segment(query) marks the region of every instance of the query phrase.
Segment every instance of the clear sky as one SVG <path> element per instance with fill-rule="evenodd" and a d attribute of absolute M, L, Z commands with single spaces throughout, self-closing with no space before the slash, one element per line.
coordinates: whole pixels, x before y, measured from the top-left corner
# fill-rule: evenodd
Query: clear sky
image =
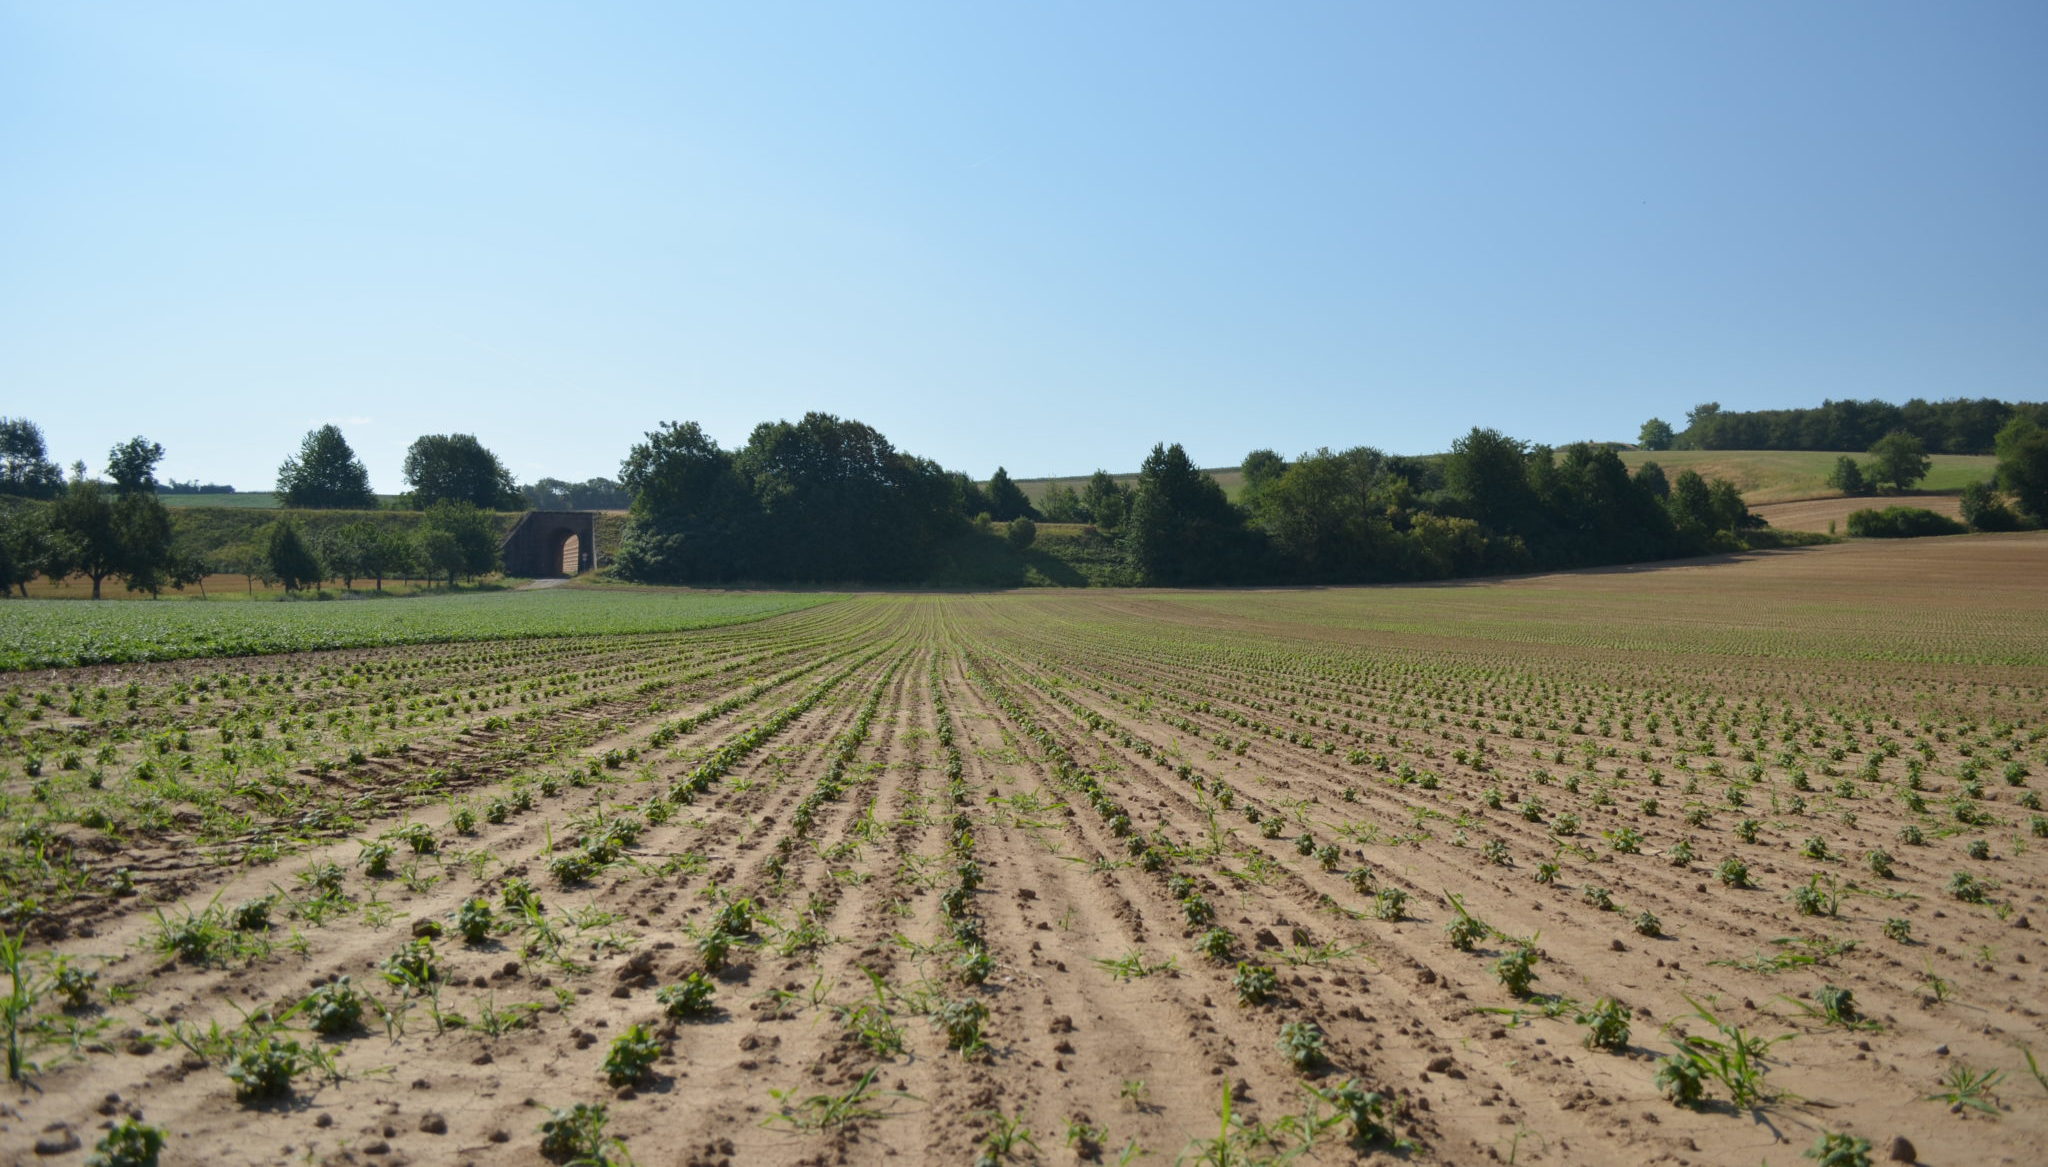
<path fill-rule="evenodd" d="M 383 491 L 399 491 L 402 451 L 420 433 L 475 432 L 522 480 L 614 475 L 627 446 L 660 421 L 692 419 L 733 446 L 758 422 L 818 409 L 869 422 L 905 449 L 983 477 L 1133 469 L 1154 441 L 1181 441 L 1200 465 L 1234 465 L 1247 450 L 1369 444 L 1404 454 L 1439 450 L 1475 423 L 1534 440 L 1629 439 L 1653 413 L 1680 425 L 1694 403 L 1757 409 L 1848 397 L 2048 396 L 2048 3 L 1906 3 L 885 3 L 138 3 L 0 0 L 0 413 L 36 419 L 64 464 L 141 432 L 169 448 L 161 473 L 265 490 L 311 426 L 339 422 Z"/>

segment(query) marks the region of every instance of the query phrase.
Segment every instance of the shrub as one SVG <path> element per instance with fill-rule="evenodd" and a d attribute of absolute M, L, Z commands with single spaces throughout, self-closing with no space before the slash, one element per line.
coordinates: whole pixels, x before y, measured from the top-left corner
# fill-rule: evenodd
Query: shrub
<path fill-rule="evenodd" d="M 1973 529 L 1980 531 L 2011 531 L 2019 528 L 2020 520 L 1985 482 L 1972 482 L 1964 488 L 1960 502 L 1962 520 Z"/>
<path fill-rule="evenodd" d="M 1923 508 L 1893 506 L 1879 510 L 1867 508 L 1852 512 L 1847 518 L 1847 529 L 1851 536 L 1870 538 L 1906 538 L 1967 533 L 1968 528 L 1959 522 Z"/>

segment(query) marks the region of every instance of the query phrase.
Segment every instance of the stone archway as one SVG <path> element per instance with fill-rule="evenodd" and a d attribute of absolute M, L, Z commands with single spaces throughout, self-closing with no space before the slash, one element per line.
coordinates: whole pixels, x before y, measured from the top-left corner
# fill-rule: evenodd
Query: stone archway
<path fill-rule="evenodd" d="M 504 569 L 508 575 L 536 578 L 574 576 L 595 567 L 595 512 L 527 512 L 502 543 Z"/>
<path fill-rule="evenodd" d="M 582 540 L 576 531 L 562 531 L 557 533 L 553 541 L 555 550 L 548 558 L 550 564 L 558 566 L 560 575 L 571 576 L 581 573 L 583 563 L 582 550 Z"/>

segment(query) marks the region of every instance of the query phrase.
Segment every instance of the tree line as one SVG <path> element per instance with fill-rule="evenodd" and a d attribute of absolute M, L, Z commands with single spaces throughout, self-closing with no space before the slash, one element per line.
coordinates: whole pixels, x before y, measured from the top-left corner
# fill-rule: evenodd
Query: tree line
<path fill-rule="evenodd" d="M 1130 486 L 1100 469 L 1078 490 L 1056 484 L 1036 506 L 1000 466 L 987 484 L 896 448 L 872 426 L 818 412 L 757 426 L 742 447 L 724 449 L 693 422 L 665 423 L 629 449 L 617 485 L 631 511 L 615 570 L 623 578 L 651 582 L 922 583 L 957 540 L 993 534 L 995 523 L 1019 553 L 1033 547 L 1037 520 L 1089 524 L 1114 544 L 1132 581 L 1152 584 L 1361 583 L 1592 566 L 1728 551 L 1768 538 L 1731 483 L 1645 464 L 1632 475 L 1610 445 L 1584 442 L 1556 449 L 1475 427 L 1440 457 L 1398 457 L 1370 447 L 1313 451 L 1289 461 L 1266 449 L 1245 456 L 1241 496 L 1235 501 L 1176 444 L 1155 444 Z M 452 582 L 498 569 L 498 533 L 489 512 L 519 499 L 505 468 L 470 435 L 430 435 L 413 444 L 405 471 L 423 517 L 405 534 L 363 519 L 307 536 L 287 517 L 261 540 L 200 561 L 175 551 L 154 473 L 163 448 L 139 436 L 110 449 L 104 482 L 75 463 L 68 478 L 49 460 L 33 422 L 0 418 L 0 582 L 13 591 L 38 575 L 87 577 L 97 598 L 110 577 L 152 594 L 222 571 L 282 582 L 291 591 L 329 579 L 439 578 Z M 2018 411 L 1993 436 L 2003 497 L 1983 486 L 1964 499 L 1966 519 L 1979 530 L 2048 522 L 2048 428 Z M 301 506 L 335 508 L 369 500 L 367 476 L 335 426 L 314 430 L 280 472 L 280 494 Z M 1906 487 L 1927 471 L 1924 443 L 1898 429 L 1873 441 L 1869 466 L 1844 458 L 1837 476 Z M 558 502 L 613 484 L 545 482 Z"/>
<path fill-rule="evenodd" d="M 798 422 L 763 423 L 739 449 L 723 449 L 694 422 L 666 423 L 631 449 L 620 475 L 634 499 L 616 571 L 625 578 L 651 582 L 916 582 L 927 577 L 947 543 L 1003 520 L 1012 545 L 1029 548 L 1037 519 L 1088 523 L 1118 542 L 1134 580 L 1147 583 L 1366 582 L 1591 565 L 1695 554 L 1741 546 L 1741 532 L 1759 527 L 1732 484 L 1685 472 L 1670 480 L 1653 465 L 1632 476 L 1610 448 L 1585 443 L 1556 451 L 1476 428 L 1439 459 L 1394 457 L 1368 447 L 1308 454 L 1289 462 L 1264 449 L 1246 457 L 1242 499 L 1232 502 L 1211 475 L 1195 467 L 1179 444 L 1157 444 L 1129 487 L 1099 469 L 1080 490 L 1055 485 L 1035 508 L 1001 467 L 986 485 L 894 448 L 882 434 L 859 422 L 813 412 Z"/>
<path fill-rule="evenodd" d="M 1639 442 L 1645 449 L 1850 451 L 1867 449 L 1891 433 L 1903 433 L 1917 439 L 1927 451 L 1952 454 L 1992 454 L 1998 434 L 2017 417 L 2048 427 L 2048 403 L 2011 403 L 1991 398 L 1955 399 L 1933 402 L 1915 397 L 1900 406 L 1878 400 L 1827 400 L 1816 408 L 1745 411 L 1723 410 L 1717 402 L 1702 403 L 1688 413 L 1686 428 L 1678 432 L 1661 419 L 1653 418 L 1643 426 Z"/>

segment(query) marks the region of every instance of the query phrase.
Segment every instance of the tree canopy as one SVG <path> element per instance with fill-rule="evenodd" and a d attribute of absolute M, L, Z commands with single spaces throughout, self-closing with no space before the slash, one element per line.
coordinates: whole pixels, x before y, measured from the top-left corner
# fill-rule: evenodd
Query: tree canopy
<path fill-rule="evenodd" d="M 154 471 L 166 452 L 161 445 L 139 435 L 110 448 L 107 472 L 119 494 L 146 492 L 154 493 L 158 485 Z"/>
<path fill-rule="evenodd" d="M 2048 526 L 2048 428 L 2029 419 L 2016 417 L 1998 433 L 1995 446 L 1998 457 L 1997 475 L 1999 484 L 2012 495 L 2017 508 L 2035 522 Z"/>
<path fill-rule="evenodd" d="M 42 432 L 37 424 L 25 418 L 0 417 L 0 494 L 36 499 L 54 498 L 64 487 L 64 477 L 61 468 L 48 457 Z"/>
<path fill-rule="evenodd" d="M 374 509 L 378 502 L 371 489 L 368 473 L 336 425 L 328 424 L 306 433 L 298 453 L 280 464 L 276 486 L 280 506 L 310 509 Z"/>
<path fill-rule="evenodd" d="M 412 503 L 417 509 L 426 510 L 442 500 L 464 502 L 483 510 L 520 509 L 522 502 L 510 473 L 493 454 L 469 433 L 421 436 L 409 448 L 402 467 L 405 480 L 412 488 Z"/>
<path fill-rule="evenodd" d="M 1021 488 L 1017 486 L 1003 467 L 999 466 L 991 477 L 986 491 L 989 503 L 989 513 L 994 520 L 1005 523 L 1021 517 L 1032 518 L 1041 517 Z"/>
<path fill-rule="evenodd" d="M 1894 490 L 1902 491 L 1908 489 L 1925 477 L 1931 467 L 1930 459 L 1926 455 L 1924 443 L 1916 436 L 1904 430 L 1894 430 L 1871 445 L 1868 451 L 1873 460 L 1869 478 L 1878 483 L 1890 483 Z"/>

